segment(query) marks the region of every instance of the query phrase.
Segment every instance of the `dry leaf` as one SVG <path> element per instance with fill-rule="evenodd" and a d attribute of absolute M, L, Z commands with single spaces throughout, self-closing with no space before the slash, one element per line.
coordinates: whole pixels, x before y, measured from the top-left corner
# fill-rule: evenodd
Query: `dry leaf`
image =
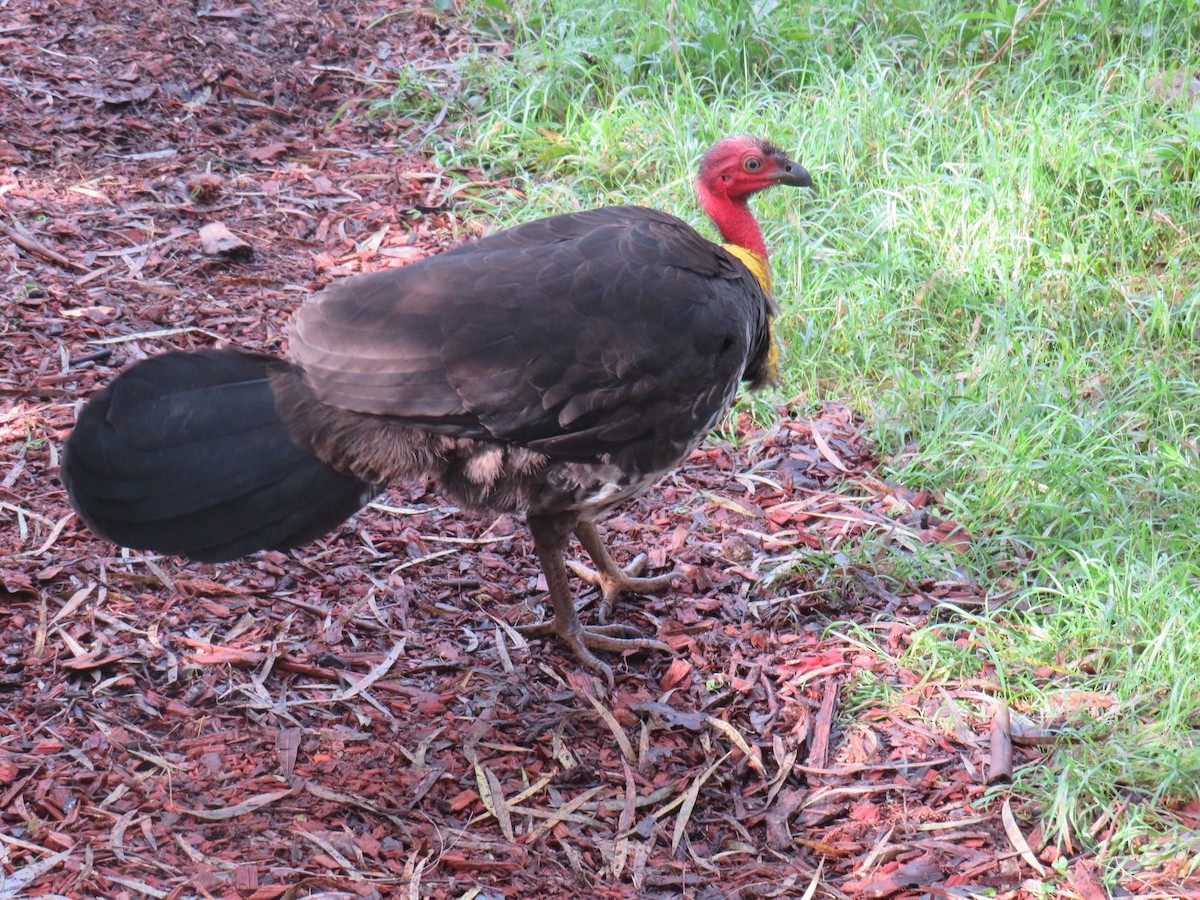
<path fill-rule="evenodd" d="M 1005 798 L 1001 811 L 1001 818 L 1005 832 L 1014 848 L 1029 865 L 1040 875 L 1044 876 L 1046 871 L 1030 847 L 1019 828 L 1012 811 L 1009 799 Z"/>
<path fill-rule="evenodd" d="M 253 812 L 267 805 L 291 795 L 294 791 L 290 789 L 257 795 L 237 804 L 218 809 L 208 810 L 197 810 L 182 809 L 178 812 L 208 821 L 223 821 Z"/>

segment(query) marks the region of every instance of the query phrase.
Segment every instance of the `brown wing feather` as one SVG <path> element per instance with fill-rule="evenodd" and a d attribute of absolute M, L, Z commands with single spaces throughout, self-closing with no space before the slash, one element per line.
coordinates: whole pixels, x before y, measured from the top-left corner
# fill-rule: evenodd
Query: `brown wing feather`
<path fill-rule="evenodd" d="M 604 458 L 640 472 L 671 467 L 712 425 L 730 401 L 740 379 L 753 377 L 764 351 L 770 301 L 742 263 L 673 216 L 640 207 L 611 207 L 537 220 L 410 266 L 339 282 L 319 294 L 298 313 L 291 333 L 291 353 L 318 398 L 328 405 L 412 423 L 448 435 L 490 438 L 531 448 L 555 458 L 581 460 Z"/>

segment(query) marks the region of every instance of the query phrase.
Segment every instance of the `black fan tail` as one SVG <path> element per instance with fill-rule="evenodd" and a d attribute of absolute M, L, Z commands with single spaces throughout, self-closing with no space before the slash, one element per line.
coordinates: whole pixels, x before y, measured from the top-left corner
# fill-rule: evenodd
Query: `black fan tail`
<path fill-rule="evenodd" d="M 260 550 L 299 546 L 333 529 L 377 493 L 379 488 L 332 468 L 294 440 L 277 410 L 271 380 L 290 375 L 288 362 L 229 348 L 188 353 L 173 352 L 136 363 L 88 401 L 65 445 L 61 476 L 74 506 L 91 530 L 117 544 L 205 561 L 229 560 Z"/>

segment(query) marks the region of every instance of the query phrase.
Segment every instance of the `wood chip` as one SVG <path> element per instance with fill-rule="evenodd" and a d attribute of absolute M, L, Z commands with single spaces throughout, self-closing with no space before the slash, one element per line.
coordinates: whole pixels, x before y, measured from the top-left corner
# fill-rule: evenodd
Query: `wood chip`
<path fill-rule="evenodd" d="M 1101 882 L 1099 866 L 1094 860 L 1087 858 L 1078 858 L 1071 865 L 1068 878 L 1070 886 L 1085 900 L 1110 900 L 1110 895 Z"/>
<path fill-rule="evenodd" d="M 249 260 L 253 255 L 253 249 L 250 244 L 230 231 L 228 227 L 219 222 L 211 222 L 200 228 L 198 235 L 203 252 L 210 256 L 221 256 L 240 261 Z"/>
<path fill-rule="evenodd" d="M 837 678 L 831 678 L 826 681 L 820 709 L 815 722 L 813 735 L 807 760 L 807 764 L 816 768 L 824 768 L 828 757 L 830 736 L 832 728 L 833 717 L 839 690 L 839 683 Z"/>

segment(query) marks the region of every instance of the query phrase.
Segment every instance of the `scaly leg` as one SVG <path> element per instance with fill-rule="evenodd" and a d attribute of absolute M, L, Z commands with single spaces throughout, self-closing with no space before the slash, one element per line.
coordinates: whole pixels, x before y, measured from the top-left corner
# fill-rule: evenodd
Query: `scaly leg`
<path fill-rule="evenodd" d="M 596 657 L 592 650 L 615 652 L 654 650 L 670 653 L 672 649 L 663 642 L 640 636 L 634 627 L 617 624 L 583 627 L 575 608 L 563 556 L 573 523 L 570 517 L 529 516 L 528 521 L 539 560 L 546 577 L 554 615 L 549 621 L 519 628 L 518 632 L 527 637 L 541 637 L 552 633 L 577 656 L 581 663 L 604 676 L 610 688 L 615 684 L 611 667 Z"/>
<path fill-rule="evenodd" d="M 574 533 L 596 567 L 595 571 L 573 560 L 567 563 L 573 572 L 586 582 L 600 588 L 602 596 L 598 617 L 601 622 L 606 622 L 617 599 L 622 592 L 653 593 L 670 589 L 672 582 L 683 575 L 676 569 L 664 575 L 651 577 L 637 577 L 644 568 L 647 560 L 645 554 L 640 554 L 624 568 L 618 566 L 606 550 L 595 524 L 591 522 L 580 522 L 575 526 Z"/>

